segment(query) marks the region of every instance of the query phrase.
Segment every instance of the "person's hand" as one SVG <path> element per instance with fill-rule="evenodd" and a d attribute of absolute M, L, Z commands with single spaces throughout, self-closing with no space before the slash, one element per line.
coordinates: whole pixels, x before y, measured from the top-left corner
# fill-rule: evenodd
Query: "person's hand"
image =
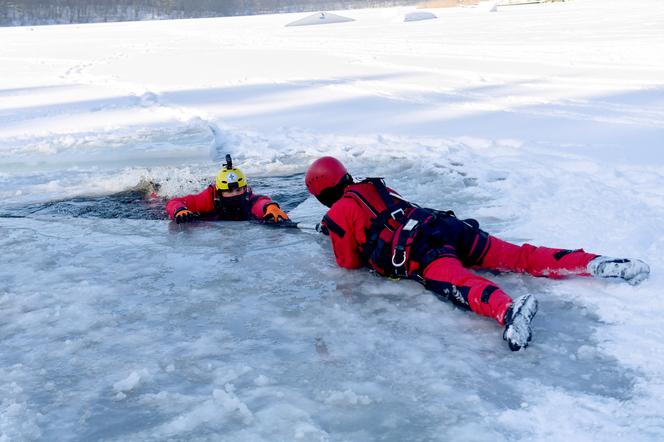
<path fill-rule="evenodd" d="M 265 210 L 265 214 L 262 219 L 267 222 L 281 222 L 289 219 L 288 215 L 283 211 L 280 208 L 277 203 L 271 203 L 266 206 Z"/>
<path fill-rule="evenodd" d="M 189 222 L 193 221 L 195 217 L 193 212 L 185 208 L 181 208 L 175 213 L 174 218 L 175 222 L 178 224 Z"/>

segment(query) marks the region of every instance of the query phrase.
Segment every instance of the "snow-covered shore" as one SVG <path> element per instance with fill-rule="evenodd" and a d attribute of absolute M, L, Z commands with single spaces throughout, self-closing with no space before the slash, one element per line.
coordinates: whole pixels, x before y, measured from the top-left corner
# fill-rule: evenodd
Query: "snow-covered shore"
<path fill-rule="evenodd" d="M 511 294 L 534 292 L 540 300 L 533 345 L 524 352 L 509 353 L 495 324 L 436 300 L 415 283 L 384 280 L 336 268 L 325 237 L 234 223 L 203 224 L 175 230 L 167 221 L 82 218 L 52 214 L 0 220 L 0 440 L 613 440 L 660 441 L 664 435 L 664 348 L 662 259 L 664 250 L 664 9 L 659 0 L 579 0 L 524 6 L 438 9 L 438 19 L 403 23 L 409 7 L 337 12 L 356 21 L 323 26 L 284 27 L 304 14 L 152 22 L 0 28 L 0 214 L 35 203 L 123 191 L 146 181 L 159 183 L 161 198 L 196 191 L 214 175 L 225 152 L 254 180 L 301 174 L 312 159 L 325 153 L 340 157 L 356 176 L 379 175 L 413 201 L 478 219 L 486 229 L 507 239 L 645 259 L 652 266 L 652 278 L 638 287 L 586 279 L 554 281 L 515 275 L 490 276 Z M 324 210 L 308 198 L 291 211 L 296 220 L 317 221 Z M 289 181 L 286 192 L 302 193 L 304 185 Z"/>

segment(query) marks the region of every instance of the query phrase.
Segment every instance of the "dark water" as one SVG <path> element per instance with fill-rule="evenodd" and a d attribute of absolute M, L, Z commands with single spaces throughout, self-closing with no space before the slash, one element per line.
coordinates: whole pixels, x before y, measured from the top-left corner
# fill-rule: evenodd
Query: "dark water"
<path fill-rule="evenodd" d="M 213 17 L 264 14 L 269 13 L 318 11 L 418 4 L 418 0 L 118 0 L 112 1 L 98 0 L 0 0 L 0 26 L 14 26 L 129 21 Z"/>
<path fill-rule="evenodd" d="M 130 189 L 110 195 L 90 196 L 79 196 L 67 199 L 37 203 L 19 206 L 0 208 L 0 218 L 20 218 L 42 216 L 59 216 L 67 218 L 95 218 L 118 219 L 118 218 L 156 220 L 169 218 L 164 210 L 167 199 L 158 196 L 159 183 L 145 181 Z M 251 186 L 254 193 L 268 195 L 275 201 L 287 212 L 293 209 L 309 196 L 303 184 L 303 174 L 291 175 L 293 176 L 257 178 L 252 179 Z"/>

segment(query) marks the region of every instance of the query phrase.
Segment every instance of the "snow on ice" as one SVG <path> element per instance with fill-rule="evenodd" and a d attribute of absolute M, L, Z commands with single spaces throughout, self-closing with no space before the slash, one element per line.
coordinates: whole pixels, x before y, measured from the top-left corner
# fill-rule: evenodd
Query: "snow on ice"
<path fill-rule="evenodd" d="M 0 28 L 0 440 L 325 440 L 623 440 L 656 441 L 664 439 L 664 347 L 662 262 L 664 257 L 664 9 L 658 0 L 579 0 L 523 6 L 435 9 L 438 19 L 403 23 L 408 7 L 338 12 L 356 20 L 335 26 L 285 27 L 300 14 L 151 22 Z M 354 176 L 382 176 L 410 200 L 476 218 L 489 231 L 507 239 L 644 259 L 652 265 L 652 278 L 638 286 L 581 278 L 555 281 L 511 274 L 489 276 L 513 296 L 531 292 L 540 300 L 532 344 L 525 352 L 510 353 L 496 324 L 441 302 L 413 281 L 393 281 L 337 268 L 326 237 L 246 223 L 200 223 L 177 228 L 164 218 L 160 206 L 166 198 L 200 190 L 211 180 L 228 152 L 258 190 L 282 201 L 295 220 L 317 223 L 325 209 L 307 195 L 301 175 L 314 158 L 329 153 L 345 161 Z"/>

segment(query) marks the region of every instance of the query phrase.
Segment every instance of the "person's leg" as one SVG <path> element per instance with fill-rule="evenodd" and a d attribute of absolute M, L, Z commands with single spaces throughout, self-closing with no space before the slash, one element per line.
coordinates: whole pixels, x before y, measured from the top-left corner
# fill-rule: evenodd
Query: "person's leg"
<path fill-rule="evenodd" d="M 516 272 L 528 273 L 535 276 L 544 276 L 552 278 L 558 278 L 571 275 L 621 279 L 633 285 L 638 284 L 648 278 L 650 271 L 648 264 L 638 259 L 609 257 L 586 252 L 582 249 L 573 250 L 533 246 L 529 244 L 519 246 L 490 235 L 480 229 L 477 221 L 471 219 L 459 220 L 451 215 L 436 220 L 429 229 L 428 246 L 440 247 L 446 245 L 451 245 L 466 266 Z"/>
<path fill-rule="evenodd" d="M 587 265 L 599 255 L 586 252 L 582 249 L 572 250 L 538 247 L 528 244 L 519 246 L 500 239 L 494 236 L 490 236 L 488 250 L 478 267 L 502 271 L 526 273 L 536 276 L 543 276 L 555 278 L 571 275 L 590 276 Z"/>
<path fill-rule="evenodd" d="M 425 281 L 425 286 L 442 298 L 448 299 L 457 305 L 468 309 L 480 315 L 494 318 L 500 325 L 504 325 L 505 315 L 512 301 L 510 297 L 491 281 L 476 274 L 463 266 L 460 260 L 454 257 L 442 257 L 435 260 L 425 268 L 422 274 Z"/>
<path fill-rule="evenodd" d="M 447 256 L 436 259 L 427 266 L 423 273 L 425 286 L 439 297 L 449 300 L 458 305 L 483 316 L 491 317 L 504 327 L 503 336 L 512 351 L 517 351 L 528 346 L 532 336 L 531 322 L 537 311 L 537 300 L 530 294 L 526 294 L 513 301 L 509 296 L 489 280 L 477 275 L 463 266 L 459 258 Z"/>

